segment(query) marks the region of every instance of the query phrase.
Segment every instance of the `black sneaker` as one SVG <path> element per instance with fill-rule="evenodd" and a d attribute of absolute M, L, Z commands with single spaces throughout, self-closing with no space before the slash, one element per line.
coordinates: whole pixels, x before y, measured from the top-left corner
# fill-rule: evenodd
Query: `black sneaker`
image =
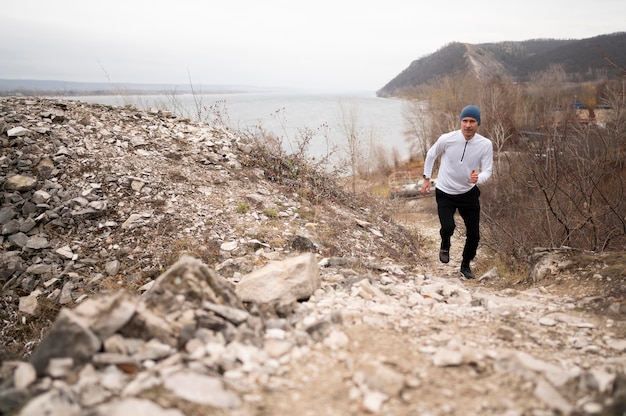
<path fill-rule="evenodd" d="M 448 263 L 449 261 L 449 250 L 445 250 L 441 249 L 439 252 L 439 258 L 442 263 Z"/>
<path fill-rule="evenodd" d="M 469 265 L 470 264 L 462 264 L 460 270 L 461 274 L 467 279 L 474 279 L 475 277 Z"/>

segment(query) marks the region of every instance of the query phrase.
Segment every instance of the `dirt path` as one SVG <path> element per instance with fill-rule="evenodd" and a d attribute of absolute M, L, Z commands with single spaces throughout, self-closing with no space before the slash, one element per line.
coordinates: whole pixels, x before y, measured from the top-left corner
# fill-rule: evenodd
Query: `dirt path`
<path fill-rule="evenodd" d="M 342 315 L 341 323 L 328 332 L 324 341 L 312 347 L 303 346 L 291 354 L 292 358 L 284 377 L 276 379 L 265 400 L 263 414 L 340 415 L 357 415 L 375 413 L 389 415 L 547 415 L 570 414 L 576 409 L 586 409 L 590 415 L 606 406 L 604 397 L 608 395 L 607 380 L 614 381 L 614 376 L 602 379 L 603 375 L 624 370 L 624 323 L 576 311 L 571 299 L 550 293 L 540 288 L 520 291 L 493 289 L 478 281 L 461 281 L 454 250 L 462 250 L 462 230 L 458 226 L 453 243 L 453 260 L 446 265 L 437 262 L 438 224 L 432 199 L 422 198 L 408 203 L 407 210 L 398 216 L 408 225 L 419 228 L 422 237 L 424 264 L 416 265 L 413 271 L 401 276 L 386 274 L 369 279 L 381 291 L 366 296 L 353 287 L 350 296 L 328 288 L 308 305 L 309 318 L 322 319 L 324 314 Z"/>
<path fill-rule="evenodd" d="M 227 129 L 203 125 L 162 113 L 32 98 L 2 100 L 7 127 L 22 133 L 5 137 L 5 163 L 19 180 L 31 165 L 31 178 L 50 175 L 40 192 L 13 180 L 4 195 L 5 246 L 11 248 L 3 258 L 3 305 L 11 305 L 0 315 L 2 339 L 22 354 L 38 342 L 62 305 L 80 304 L 100 292 L 136 291 L 157 277 L 182 254 L 190 253 L 234 282 L 271 259 L 283 260 L 294 254 L 294 235 L 319 238 L 323 248 L 321 287 L 305 302 L 290 303 L 287 309 L 260 311 L 264 320 L 250 315 L 243 325 L 239 314 L 223 319 L 174 291 L 166 291 L 187 309 L 161 317 L 165 325 L 146 332 L 142 313 L 131 325 L 121 324 L 110 350 L 123 356 L 98 355 L 92 342 L 85 346 L 94 362 L 76 368 L 55 362 L 54 377 L 33 377 L 33 365 L 4 361 L 0 376 L 0 413 L 19 407 L 29 397 L 10 383 L 26 387 L 35 397 L 21 416 L 57 415 L 144 414 L 145 406 L 159 404 L 163 411 L 149 414 L 258 416 L 265 415 L 494 415 L 617 414 L 602 411 L 613 403 L 624 403 L 619 383 L 626 367 L 626 330 L 622 292 L 597 292 L 590 298 L 587 283 L 601 281 L 620 286 L 619 271 L 595 270 L 587 281 L 576 273 L 534 286 L 513 285 L 500 278 L 460 281 L 459 264 L 463 241 L 462 223 L 454 236 L 450 264 L 438 262 L 439 229 L 433 196 L 398 202 L 393 213 L 397 220 L 420 234 L 419 256 L 414 256 L 414 238 L 385 219 L 377 210 L 333 201 L 301 200 L 300 180 L 287 179 L 279 185 L 268 177 L 282 171 L 282 164 L 258 165 L 250 143 Z M 479 278 L 488 267 L 486 250 L 480 249 L 473 269 Z M 219 402 L 231 396 L 231 409 L 213 408 L 206 399 L 213 394 Z M 231 395 L 218 388 L 198 388 L 198 376 L 206 383 L 223 382 Z M 179 333 L 185 347 L 171 349 L 171 334 Z M 612 298 L 604 309 L 589 310 L 590 303 Z M 81 324 L 76 326 L 88 341 L 95 338 Z M 80 362 L 83 358 L 82 344 L 73 340 Z M 68 337 L 51 334 L 50 341 L 65 341 Z M 198 330 L 190 340 L 188 330 L 196 325 Z M 116 413 L 108 406 L 129 406 Z M 330 188 L 318 195 L 335 195 Z M 146 305 L 135 298 L 133 304 Z"/>

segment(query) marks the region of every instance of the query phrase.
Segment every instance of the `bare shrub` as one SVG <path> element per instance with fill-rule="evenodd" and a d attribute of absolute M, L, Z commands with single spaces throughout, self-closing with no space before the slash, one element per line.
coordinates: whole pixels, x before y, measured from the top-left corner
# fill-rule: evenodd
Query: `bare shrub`
<path fill-rule="evenodd" d="M 356 193 L 356 179 L 358 174 L 363 171 L 364 150 L 363 147 L 363 137 L 364 133 L 359 124 L 358 108 L 352 103 L 348 105 L 341 104 L 339 114 L 339 124 L 345 139 L 347 148 L 346 152 L 348 156 L 348 164 L 351 174 L 351 188 L 353 193 Z"/>
<path fill-rule="evenodd" d="M 309 156 L 310 145 L 315 136 L 315 132 L 307 128 L 301 129 L 295 139 L 295 145 L 292 152 L 287 152 L 281 138 L 269 133 L 260 125 L 240 133 L 251 140 L 253 149 L 243 163 L 248 166 L 257 167 L 263 170 L 266 178 L 282 185 L 314 203 L 318 203 L 321 199 L 334 199 L 344 201 L 348 199 L 344 189 L 338 185 L 336 178 L 343 176 L 343 171 L 340 165 L 333 165 L 330 161 L 335 154 L 330 150 L 325 156 L 313 158 Z"/>
<path fill-rule="evenodd" d="M 430 114 L 427 110 L 427 105 L 424 101 L 417 99 L 412 99 L 407 102 L 403 115 L 407 128 L 404 133 L 406 142 L 409 146 L 409 151 L 411 155 L 424 158 L 436 134 L 431 131 L 432 127 L 431 118 Z"/>
<path fill-rule="evenodd" d="M 215 126 L 222 126 L 226 127 L 230 125 L 230 120 L 228 111 L 225 100 L 219 100 L 208 106 L 203 102 L 205 97 L 201 87 L 195 87 L 188 69 L 189 86 L 191 94 L 191 98 L 193 101 L 191 106 L 186 104 L 180 99 L 180 95 L 175 89 L 164 92 L 166 103 L 154 103 L 158 108 L 169 109 L 175 114 L 181 117 L 189 118 Z"/>
<path fill-rule="evenodd" d="M 487 191 L 490 195 L 482 200 L 487 226 L 484 242 L 501 254 L 519 259 L 526 257 L 535 246 L 556 247 L 567 246 L 591 251 L 626 250 L 626 204 L 623 199 L 626 189 L 626 171 L 621 163 L 615 158 L 615 150 L 623 147 L 626 141 L 625 132 L 613 127 L 623 121 L 613 116 L 604 127 L 594 124 L 574 121 L 556 122 L 541 134 L 527 140 L 525 147 L 509 155 L 507 162 L 509 169 Z"/>
<path fill-rule="evenodd" d="M 7 359 L 17 359 L 30 356 L 37 345 L 55 320 L 61 308 L 58 303 L 50 299 L 44 297 L 38 298 L 38 311 L 39 313 L 37 317 L 27 317 L 17 311 L 13 305 L 19 302 L 19 296 L 8 291 L 0 295 L 0 320 L 4 323 L 0 328 L 0 336 L 4 342 L 4 345 L 0 345 L 0 361 Z"/>
<path fill-rule="evenodd" d="M 371 162 L 370 163 L 372 169 L 371 173 L 387 177 L 392 171 L 393 165 L 392 158 L 398 157 L 397 150 L 394 156 L 394 148 L 390 154 L 383 145 L 378 144 L 372 146 L 370 158 Z"/>

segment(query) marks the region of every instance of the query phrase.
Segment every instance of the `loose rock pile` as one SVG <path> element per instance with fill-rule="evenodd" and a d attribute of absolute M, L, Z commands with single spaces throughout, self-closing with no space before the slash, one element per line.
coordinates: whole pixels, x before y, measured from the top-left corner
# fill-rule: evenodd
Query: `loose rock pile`
<path fill-rule="evenodd" d="M 0 100 L 2 258 L 0 280 L 4 305 L 2 339 L 6 347 L 0 369 L 0 414 L 39 415 L 270 415 L 277 414 L 338 415 L 374 413 L 396 415 L 515 415 L 598 414 L 623 415 L 626 408 L 626 324 L 619 303 L 610 317 L 586 313 L 582 300 L 555 296 L 543 288 L 494 291 L 480 283 L 462 282 L 444 266 L 420 264 L 410 235 L 374 211 L 327 201 L 317 206 L 267 180 L 262 169 L 250 163 L 255 145 L 224 128 L 204 125 L 164 113 L 53 100 L 11 98 Z M 43 339 L 18 339 L 16 330 L 49 320 Z"/>
<path fill-rule="evenodd" d="M 379 227 L 397 236 L 374 250 L 381 259 L 390 253 L 406 253 L 406 258 L 416 260 L 411 245 L 400 228 L 362 210 L 346 210 L 339 205 L 326 204 L 326 212 L 314 212 L 310 202 L 293 192 L 287 193 L 265 178 L 263 170 L 254 166 L 253 147 L 250 142 L 222 127 L 215 127 L 175 117 L 164 111 L 146 111 L 58 100 L 8 98 L 0 101 L 1 176 L 0 239 L 4 249 L 0 258 L 0 282 L 4 294 L 20 295 L 20 311 L 27 321 L 31 317 L 46 319 L 50 308 L 79 303 L 90 294 L 100 292 L 104 287 L 137 289 L 159 275 L 184 252 L 191 252 L 216 268 L 221 274 L 235 279 L 262 263 L 280 258 L 302 247 L 315 250 L 320 243 L 310 238 L 315 234 L 326 238 L 326 251 L 365 262 L 372 257 L 370 250 L 380 238 Z M 305 218 L 316 216 L 329 219 L 315 222 Z M 15 303 L 15 298 L 3 298 L 6 304 Z M 10 322 L 18 319 L 14 313 L 6 318 Z M 3 338 L 11 340 L 14 336 L 5 332 Z M 251 207 L 239 213 L 240 206 Z"/>

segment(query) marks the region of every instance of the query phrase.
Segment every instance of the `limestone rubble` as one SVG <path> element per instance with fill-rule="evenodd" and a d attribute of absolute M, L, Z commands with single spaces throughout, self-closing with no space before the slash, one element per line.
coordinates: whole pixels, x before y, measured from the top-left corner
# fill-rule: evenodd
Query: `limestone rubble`
<path fill-rule="evenodd" d="M 262 166 L 254 165 L 254 142 L 226 127 L 202 124 L 164 112 L 31 97 L 0 99 L 0 140 L 1 234 L 0 277 L 2 309 L 0 388 L 0 415 L 257 415 L 290 414 L 315 415 L 379 414 L 392 415 L 626 415 L 626 329 L 623 307 L 617 304 L 610 315 L 590 313 L 579 299 L 552 295 L 546 288 L 491 290 L 485 282 L 498 277 L 493 269 L 471 285 L 441 266 L 431 267 L 420 258 L 412 234 L 370 208 L 328 200 L 311 202 L 296 189 L 286 189 L 268 178 Z M 18 334 L 38 324 L 44 333 L 41 338 Z"/>

